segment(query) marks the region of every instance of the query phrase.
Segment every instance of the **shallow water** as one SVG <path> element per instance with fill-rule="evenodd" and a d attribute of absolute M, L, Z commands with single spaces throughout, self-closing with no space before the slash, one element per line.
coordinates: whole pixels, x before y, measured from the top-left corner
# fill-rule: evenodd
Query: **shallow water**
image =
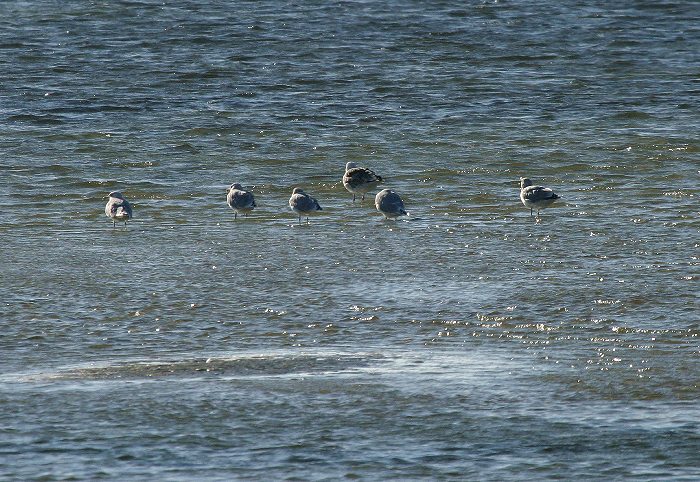
<path fill-rule="evenodd" d="M 0 178 L 0 317 L 0 478 L 9 480 L 454 479 L 694 480 L 700 477 L 699 208 L 700 5 L 663 2 L 528 2 L 309 2 L 77 2 L 65 4 L 10 1 L 0 4 L 0 61 L 3 67 Z M 355 204 L 339 180 L 348 160 L 374 168 L 403 199 L 411 216 L 396 222 L 382 220 L 369 197 Z M 518 200 L 520 175 L 553 188 L 563 199 L 535 220 Z M 226 188 L 235 181 L 254 191 L 258 208 L 236 222 L 225 202 Z M 115 229 L 103 213 L 106 193 L 119 189 L 134 205 L 134 220 Z M 296 185 L 317 197 L 324 210 L 301 225 L 286 203 Z"/>

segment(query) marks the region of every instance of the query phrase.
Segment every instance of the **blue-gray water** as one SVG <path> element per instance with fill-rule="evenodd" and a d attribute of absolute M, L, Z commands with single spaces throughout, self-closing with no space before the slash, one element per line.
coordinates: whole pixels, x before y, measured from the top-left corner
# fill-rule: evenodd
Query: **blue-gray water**
<path fill-rule="evenodd" d="M 483 480 L 697 480 L 700 476 L 700 286 L 700 3 L 668 1 L 323 1 L 7 1 L 0 3 L 0 327 L 0 480 L 259 480 L 404 479 Z M 396 222 L 382 220 L 369 198 L 354 204 L 340 182 L 346 161 L 371 166 L 403 198 L 411 216 Z M 518 200 L 521 175 L 553 189 L 563 198 L 536 222 Z M 119 189 L 134 205 L 134 220 L 116 230 L 104 215 L 105 195 Z M 236 222 L 224 199 L 232 181 L 255 191 L 258 208 Z M 286 202 L 297 185 L 316 197 L 325 210 L 300 226 Z"/>

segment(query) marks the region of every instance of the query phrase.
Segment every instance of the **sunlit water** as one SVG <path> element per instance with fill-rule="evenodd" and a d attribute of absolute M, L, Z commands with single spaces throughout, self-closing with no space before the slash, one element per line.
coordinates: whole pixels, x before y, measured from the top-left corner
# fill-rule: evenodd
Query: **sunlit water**
<path fill-rule="evenodd" d="M 0 478 L 8 480 L 455 479 L 695 480 L 700 477 L 700 317 L 699 312 L 700 196 L 700 4 L 689 2 L 569 2 L 150 2 L 4 2 L 0 4 L 1 111 L 0 146 L 0 299 Z M 347 161 L 371 167 L 404 199 L 410 217 L 388 222 L 373 208 L 373 193 L 356 204 L 340 182 Z M 535 220 L 518 199 L 521 175 L 554 189 L 563 199 Z M 106 193 L 120 189 L 134 205 L 134 220 L 115 229 L 103 213 Z M 235 221 L 224 199 L 232 181 L 254 191 L 258 208 Z M 301 225 L 286 203 L 297 185 L 318 199 L 324 210 Z"/>

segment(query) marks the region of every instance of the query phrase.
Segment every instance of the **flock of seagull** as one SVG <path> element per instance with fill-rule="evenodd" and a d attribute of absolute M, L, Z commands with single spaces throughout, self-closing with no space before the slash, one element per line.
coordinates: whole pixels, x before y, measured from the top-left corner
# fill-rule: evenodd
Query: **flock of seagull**
<path fill-rule="evenodd" d="M 368 168 L 359 166 L 353 162 L 347 162 L 342 181 L 343 185 L 353 196 L 354 203 L 358 194 L 364 200 L 366 193 L 375 186 L 383 182 L 383 178 Z M 520 198 L 524 206 L 530 208 L 530 216 L 536 209 L 538 218 L 540 210 L 549 206 L 560 197 L 549 188 L 534 185 L 529 178 L 521 178 Z M 388 219 L 395 219 L 401 216 L 409 215 L 400 196 L 395 192 L 389 189 L 384 189 L 375 196 L 375 208 Z M 234 220 L 240 212 L 245 216 L 257 206 L 252 192 L 245 190 L 240 183 L 233 183 L 227 191 L 227 204 L 234 212 Z M 318 201 L 296 186 L 292 192 L 289 202 L 290 209 L 297 214 L 300 224 L 304 215 L 308 224 L 310 215 L 322 209 Z M 126 223 L 133 215 L 133 209 L 131 203 L 125 199 L 121 192 L 114 191 L 109 193 L 109 199 L 105 207 L 105 215 L 112 219 L 115 228 L 117 221 Z"/>

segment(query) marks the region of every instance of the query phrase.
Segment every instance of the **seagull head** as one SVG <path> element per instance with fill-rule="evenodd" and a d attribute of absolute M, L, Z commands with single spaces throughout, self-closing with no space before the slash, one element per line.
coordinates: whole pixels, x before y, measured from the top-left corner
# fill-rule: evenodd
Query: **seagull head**
<path fill-rule="evenodd" d="M 533 184 L 533 182 L 528 178 L 522 178 L 520 179 L 521 183 L 521 189 L 524 189 L 525 187 L 532 186 Z"/>
<path fill-rule="evenodd" d="M 358 167 L 358 164 L 354 162 L 347 162 L 346 165 L 346 172 L 351 169 L 354 168 Z"/>
<path fill-rule="evenodd" d="M 111 198 L 114 198 L 124 200 L 124 198 L 121 192 L 117 191 L 112 191 L 114 192 L 110 192 L 108 196 Z"/>

